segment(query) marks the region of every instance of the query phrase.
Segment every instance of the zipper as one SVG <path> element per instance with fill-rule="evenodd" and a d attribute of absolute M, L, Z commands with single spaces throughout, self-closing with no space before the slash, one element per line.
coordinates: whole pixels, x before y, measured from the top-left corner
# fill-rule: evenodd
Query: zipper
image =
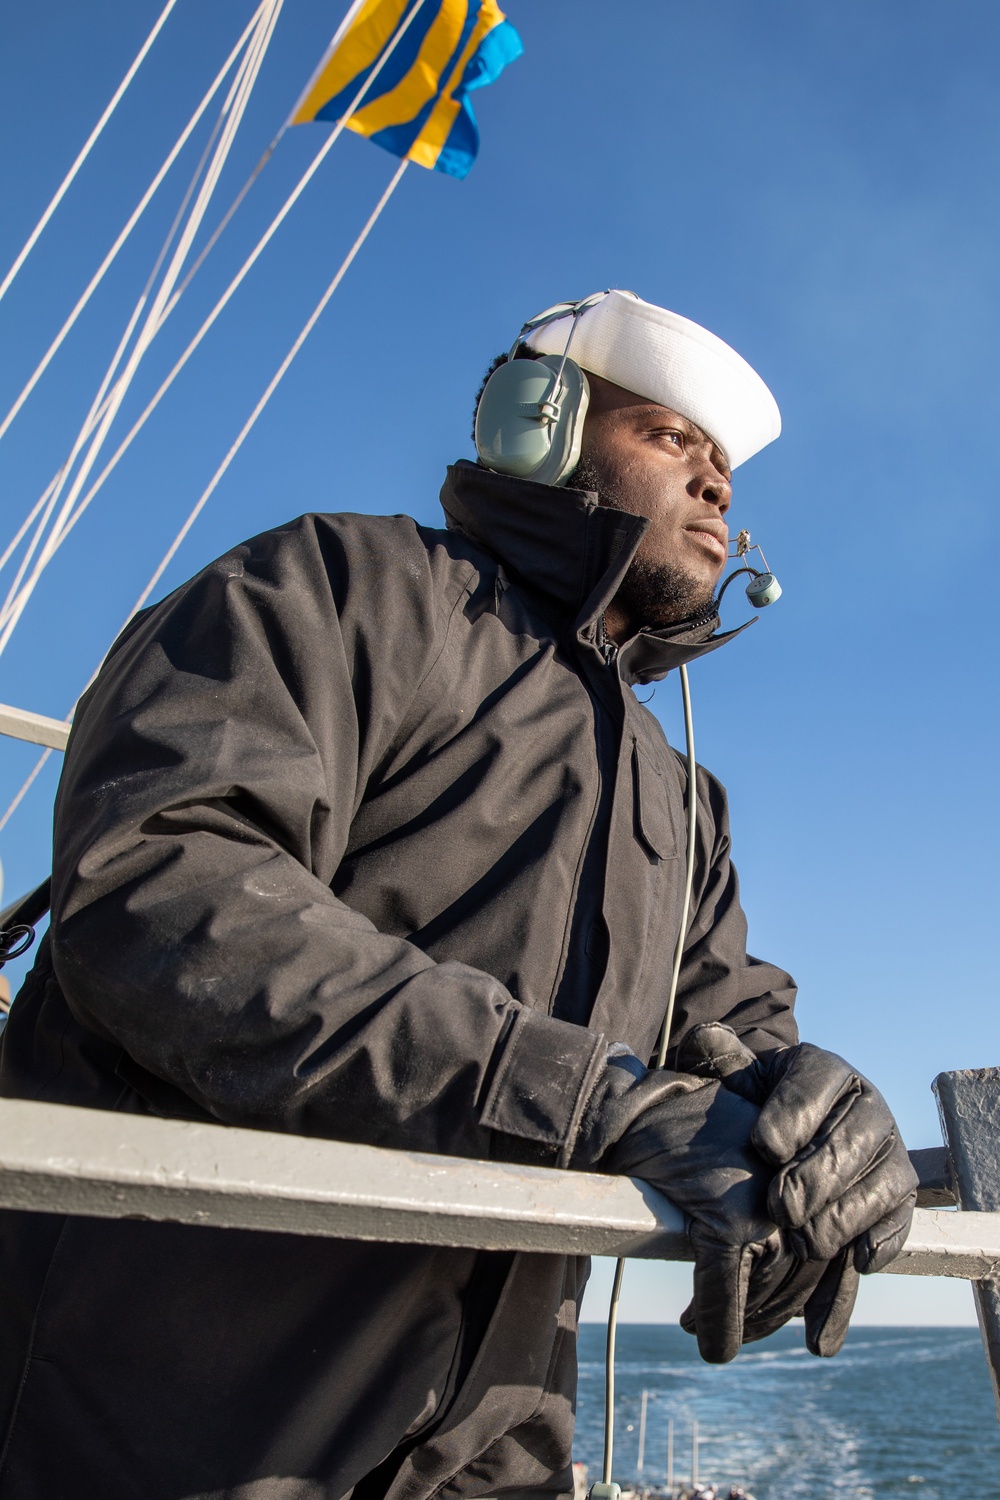
<path fill-rule="evenodd" d="M 607 638 L 603 614 L 598 621 L 598 647 L 601 652 L 608 667 L 614 666 L 619 653 L 619 646 Z"/>

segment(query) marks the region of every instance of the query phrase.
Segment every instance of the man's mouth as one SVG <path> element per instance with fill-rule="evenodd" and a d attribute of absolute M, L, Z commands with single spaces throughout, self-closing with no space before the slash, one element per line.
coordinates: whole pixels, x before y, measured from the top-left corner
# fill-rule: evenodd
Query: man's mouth
<path fill-rule="evenodd" d="M 718 561 L 724 561 L 728 555 L 728 529 L 721 526 L 707 525 L 698 526 L 694 525 L 683 528 L 686 532 L 706 547 Z"/>

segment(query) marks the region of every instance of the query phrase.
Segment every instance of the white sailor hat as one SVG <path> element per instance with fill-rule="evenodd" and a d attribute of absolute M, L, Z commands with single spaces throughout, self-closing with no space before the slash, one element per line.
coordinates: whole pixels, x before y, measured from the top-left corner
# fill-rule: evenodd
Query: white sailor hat
<path fill-rule="evenodd" d="M 581 368 L 690 419 L 717 443 L 734 469 L 780 435 L 781 420 L 776 401 L 763 380 L 739 354 L 717 336 L 683 316 L 642 300 L 630 291 L 612 290 L 584 300 L 589 304 L 579 312 L 580 304 L 566 304 L 563 315 L 555 308 L 531 321 L 535 326 L 523 336 L 526 344 L 540 354 L 563 355 L 573 328 L 570 356 Z"/>

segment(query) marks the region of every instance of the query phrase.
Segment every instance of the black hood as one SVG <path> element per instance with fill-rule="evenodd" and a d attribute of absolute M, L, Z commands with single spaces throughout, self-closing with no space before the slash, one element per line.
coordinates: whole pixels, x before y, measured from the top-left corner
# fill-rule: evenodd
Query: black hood
<path fill-rule="evenodd" d="M 595 644 L 602 615 L 617 591 L 650 524 L 649 519 L 601 505 L 595 492 L 556 487 L 500 474 L 464 459 L 449 467 L 440 498 L 449 526 L 461 531 L 500 560 L 511 577 L 547 599 L 584 642 Z M 657 630 L 643 629 L 621 647 L 618 661 L 623 681 L 640 684 L 662 680 L 670 671 L 726 644 L 754 621 L 729 631 L 717 633 L 720 620 L 716 611 Z"/>

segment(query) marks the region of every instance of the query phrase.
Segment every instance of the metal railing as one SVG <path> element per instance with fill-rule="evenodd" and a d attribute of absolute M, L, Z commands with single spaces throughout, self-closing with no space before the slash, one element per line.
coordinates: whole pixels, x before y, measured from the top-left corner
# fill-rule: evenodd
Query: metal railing
<path fill-rule="evenodd" d="M 693 1260 L 684 1218 L 674 1206 L 643 1182 L 626 1178 L 453 1158 L 274 1133 L 16 1100 L 0 1100 L 0 1206 L 19 1210 L 115 1218 L 134 1216 L 206 1226 L 498 1250 Z M 888 1273 L 960 1277 L 971 1281 L 1000 1416 L 1000 1068 L 942 1074 L 935 1083 L 946 1147 L 910 1153 L 920 1180 L 919 1202 L 905 1246 Z M 69 725 L 0 705 L 0 732 L 63 750 Z"/>
<path fill-rule="evenodd" d="M 65 751 L 71 727 L 71 723 L 6 705 L 0 703 L 0 733 L 18 739 L 59 751 Z"/>
<path fill-rule="evenodd" d="M 664 1197 L 639 1180 L 418 1153 L 268 1132 L 10 1099 L 0 1101 L 0 1207 L 114 1218 L 134 1216 L 208 1226 L 275 1231 L 283 1233 L 506 1250 L 693 1260 L 684 1217 Z M 978 1278 L 1000 1273 L 1000 1215 L 919 1208 L 905 1250 L 891 1268 L 894 1273 Z"/>
<path fill-rule="evenodd" d="M 231 1127 L 8 1099 L 0 1101 L 0 1206 L 25 1211 L 168 1220 L 192 1225 L 331 1237 L 542 1253 L 591 1254 L 690 1261 L 693 1257 L 684 1217 L 668 1200 L 640 1180 L 441 1156 Z M 1000 1414 L 1000 1128 L 1000 1068 L 974 1073 L 943 1074 L 935 1083 L 949 1147 L 911 1153 L 922 1185 L 910 1235 L 888 1274 L 954 1276 L 972 1281 Z M 960 1210 L 935 1206 L 956 1199 Z"/>

